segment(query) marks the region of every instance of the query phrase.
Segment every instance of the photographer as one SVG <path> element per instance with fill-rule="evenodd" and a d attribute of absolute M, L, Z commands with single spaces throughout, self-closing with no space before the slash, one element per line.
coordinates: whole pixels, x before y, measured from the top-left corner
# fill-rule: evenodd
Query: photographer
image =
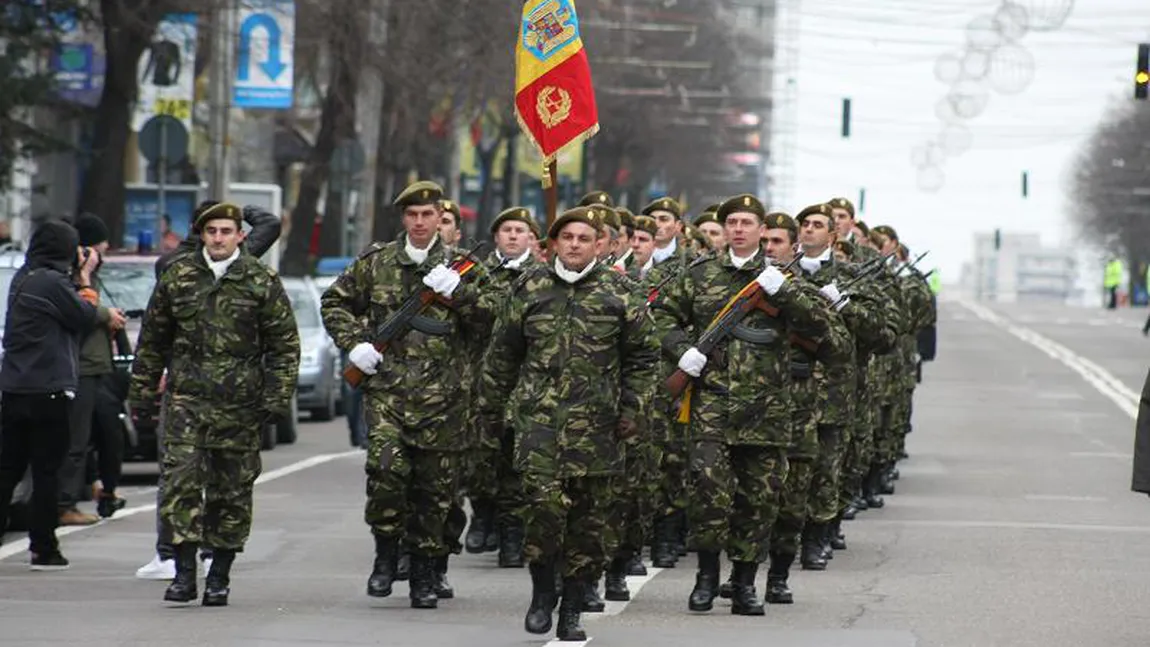
<path fill-rule="evenodd" d="M 88 525 L 110 516 L 126 504 L 115 494 L 122 468 L 123 439 L 117 415 L 117 404 L 110 403 L 110 391 L 114 372 L 112 345 L 114 335 L 125 327 L 126 319 L 122 310 L 97 306 L 101 323 L 82 340 L 79 358 L 79 386 L 73 405 L 70 436 L 70 449 L 59 471 L 59 525 Z M 96 257 L 96 265 L 91 277 L 92 285 L 99 285 L 98 271 L 109 245 L 107 227 L 98 217 L 84 212 L 77 218 L 75 225 L 81 246 Z M 87 458 L 90 445 L 94 440 L 99 454 L 99 474 L 103 489 L 93 492 L 99 517 L 80 512 L 76 506 L 84 491 L 93 481 L 87 477 Z"/>
<path fill-rule="evenodd" d="M 15 487 L 31 463 L 33 478 L 33 489 L 30 528 L 31 569 L 36 570 L 60 570 L 68 567 L 68 562 L 60 552 L 55 533 L 57 521 L 57 472 L 69 446 L 71 407 L 78 388 L 79 339 L 98 324 L 97 295 L 89 280 L 99 258 L 94 254 L 83 255 L 76 230 L 64 221 L 50 220 L 39 225 L 32 236 L 24 265 L 19 269 L 11 282 L 3 343 L 5 353 L 0 368 L 0 425 L 0 527 L 6 527 L 10 501 Z M 78 285 L 70 278 L 78 269 Z"/>

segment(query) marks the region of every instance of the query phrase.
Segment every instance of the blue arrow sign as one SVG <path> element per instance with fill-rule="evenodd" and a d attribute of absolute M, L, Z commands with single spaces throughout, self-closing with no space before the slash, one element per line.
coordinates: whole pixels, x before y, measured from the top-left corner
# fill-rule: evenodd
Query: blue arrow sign
<path fill-rule="evenodd" d="M 291 107 L 293 100 L 295 9 L 294 0 L 241 0 L 239 10 L 239 39 L 233 103 L 236 107 L 247 108 L 281 109 Z M 266 48 L 261 44 L 266 36 Z"/>
<path fill-rule="evenodd" d="M 287 66 L 281 62 L 281 31 L 274 17 L 268 14 L 253 14 L 246 19 L 241 26 L 240 33 L 240 43 L 238 61 L 238 81 L 246 81 L 250 80 L 251 54 L 251 40 L 254 30 L 261 27 L 266 31 L 268 39 L 268 51 L 267 60 L 259 64 L 262 71 L 273 81 L 277 80 Z"/>

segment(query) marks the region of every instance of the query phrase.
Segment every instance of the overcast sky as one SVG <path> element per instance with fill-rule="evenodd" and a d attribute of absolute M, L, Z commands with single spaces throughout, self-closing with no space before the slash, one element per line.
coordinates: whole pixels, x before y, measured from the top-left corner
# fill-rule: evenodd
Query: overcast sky
<path fill-rule="evenodd" d="M 1029 10 L 1030 20 L 1049 22 L 1070 5 L 1069 16 L 1058 30 L 1025 33 L 1014 43 L 1033 56 L 1033 79 L 1020 93 L 997 93 L 985 79 L 973 84 L 988 91 L 983 112 L 962 122 L 971 134 L 969 151 L 939 159 L 943 183 L 937 192 L 923 191 L 911 156 L 916 147 L 938 137 L 944 125 L 936 106 L 950 88 L 936 78 L 937 61 L 948 53 L 963 54 L 971 34 L 968 25 L 980 16 L 994 14 L 1001 0 L 779 0 L 798 7 L 797 113 L 794 125 L 794 180 L 788 201 L 792 210 L 842 194 L 856 201 L 860 187 L 866 187 L 865 219 L 870 225 L 891 224 L 913 251 L 932 250 L 927 267 L 940 267 L 945 282 L 958 281 L 961 264 L 971 258 L 973 234 L 1000 227 L 1009 232 L 1039 231 L 1050 245 L 1072 237 L 1066 179 L 1083 144 L 1110 104 L 1131 100 L 1137 42 L 1150 36 L 1150 0 L 1013 0 Z M 1025 52 L 1003 49 L 991 73 L 996 82 L 1008 89 L 1026 78 Z M 852 98 L 853 120 L 850 139 L 840 138 L 841 98 Z M 1030 171 L 1030 198 L 1021 199 L 1021 171 Z M 976 41 L 993 43 L 995 31 L 974 31 Z M 777 154 L 785 130 L 774 135 Z M 785 47 L 793 29 L 779 43 Z M 961 145 L 961 135 L 949 141 Z"/>

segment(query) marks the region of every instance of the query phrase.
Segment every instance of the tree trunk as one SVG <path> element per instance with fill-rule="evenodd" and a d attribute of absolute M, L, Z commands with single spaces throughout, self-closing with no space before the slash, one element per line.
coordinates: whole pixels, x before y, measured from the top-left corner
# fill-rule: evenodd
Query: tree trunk
<path fill-rule="evenodd" d="M 142 11 L 126 6 L 122 0 L 101 0 L 106 58 L 106 72 L 101 99 L 95 110 L 91 153 L 80 194 L 78 209 L 97 215 L 107 224 L 112 247 L 119 247 L 126 234 L 131 237 L 137 232 L 124 232 L 124 209 L 125 205 L 124 166 L 131 125 L 131 109 L 137 93 L 137 73 L 138 63 L 162 15 L 153 9 Z"/>
<path fill-rule="evenodd" d="M 324 185 L 330 178 L 332 155 L 340 141 L 355 136 L 355 105 L 359 73 L 362 63 L 363 34 L 367 21 L 362 19 L 358 3 L 342 2 L 332 4 L 332 30 L 329 50 L 334 59 L 330 79 L 323 103 L 319 133 L 301 176 L 298 200 L 292 215 L 292 225 L 287 251 L 282 261 L 282 270 L 285 275 L 296 276 L 310 274 L 316 261 L 310 246 L 317 216 L 318 201 Z M 321 241 L 325 229 L 332 227 L 339 228 L 342 219 L 338 209 L 336 213 L 326 212 L 321 227 Z"/>

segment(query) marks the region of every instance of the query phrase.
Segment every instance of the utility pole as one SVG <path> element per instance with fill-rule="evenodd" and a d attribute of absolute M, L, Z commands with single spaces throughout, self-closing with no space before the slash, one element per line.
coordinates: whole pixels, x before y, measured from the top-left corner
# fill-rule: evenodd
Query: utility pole
<path fill-rule="evenodd" d="M 213 34 L 209 74 L 210 88 L 210 105 L 209 138 L 211 146 L 209 165 L 209 194 L 212 199 L 226 202 L 229 182 L 228 144 L 229 116 L 232 97 L 232 80 L 234 70 L 235 0 L 217 0 L 212 22 Z"/>

